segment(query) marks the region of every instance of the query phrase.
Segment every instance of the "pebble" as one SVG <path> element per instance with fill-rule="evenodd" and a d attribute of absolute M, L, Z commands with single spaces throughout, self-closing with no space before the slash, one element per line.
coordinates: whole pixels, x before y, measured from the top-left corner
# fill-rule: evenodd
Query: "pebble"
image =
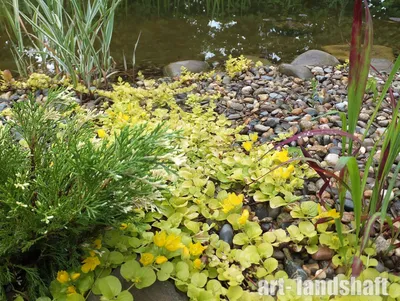
<path fill-rule="evenodd" d="M 332 153 L 328 154 L 325 158 L 325 160 L 329 166 L 333 167 L 336 166 L 336 165 L 339 160 L 339 155 L 334 153 Z"/>
<path fill-rule="evenodd" d="M 241 115 L 236 113 L 234 114 L 227 115 L 229 116 L 227 117 L 229 120 L 233 120 L 240 119 L 241 117 Z"/>
<path fill-rule="evenodd" d="M 338 110 L 343 112 L 347 110 L 347 103 L 343 102 L 341 103 L 339 103 L 335 104 L 336 109 L 338 109 Z"/>
<path fill-rule="evenodd" d="M 260 132 L 267 132 L 270 128 L 269 126 L 265 126 L 261 124 L 258 124 L 254 126 L 255 131 Z"/>
<path fill-rule="evenodd" d="M 268 118 L 264 123 L 265 126 L 274 127 L 279 123 L 280 119 L 278 118 Z"/>
<path fill-rule="evenodd" d="M 322 269 L 320 269 L 316 271 L 315 275 L 317 279 L 326 279 L 327 277 L 326 272 Z"/>
<path fill-rule="evenodd" d="M 236 102 L 231 102 L 230 104 L 229 102 L 229 107 L 234 110 L 238 111 L 242 111 L 244 109 L 244 105 L 240 103 Z"/>
<path fill-rule="evenodd" d="M 312 254 L 312 259 L 315 260 L 320 261 L 325 260 L 329 260 L 333 258 L 334 252 L 330 249 L 329 248 L 324 246 L 320 246 L 318 249 L 318 251 L 316 253 Z"/>
<path fill-rule="evenodd" d="M 233 244 L 233 237 L 234 235 L 232 226 L 229 224 L 224 224 L 219 233 L 219 238 L 227 243 L 232 246 Z"/>
<path fill-rule="evenodd" d="M 253 88 L 250 86 L 245 86 L 247 87 L 243 87 L 242 90 L 242 94 L 247 95 L 249 95 L 253 92 Z"/>

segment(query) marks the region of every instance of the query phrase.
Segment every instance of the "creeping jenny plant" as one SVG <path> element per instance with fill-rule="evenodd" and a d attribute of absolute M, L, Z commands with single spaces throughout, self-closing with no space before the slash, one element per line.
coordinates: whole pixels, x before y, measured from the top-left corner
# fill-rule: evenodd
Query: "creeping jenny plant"
<path fill-rule="evenodd" d="M 140 126 L 151 131 L 161 122 L 172 131 L 181 133 L 175 145 L 179 150 L 173 158 L 177 173 L 167 173 L 159 170 L 155 173 L 168 182 L 168 189 L 158 196 L 153 210 L 135 209 L 133 218 L 103 232 L 81 246 L 83 254 L 80 263 L 59 271 L 49 287 L 54 300 L 83 300 L 92 294 L 101 296 L 101 300 L 134 300 L 130 291 L 123 289 L 114 269 L 119 267 L 119 274 L 134 287 L 141 289 L 151 286 L 155 281 L 173 281 L 177 288 L 187 294 L 191 300 L 205 301 L 224 300 L 274 300 L 273 296 L 259 296 L 257 283 L 261 280 L 285 279 L 286 294 L 276 296 L 278 300 L 329 300 L 329 296 L 296 296 L 295 282 L 282 268 L 281 263 L 273 256 L 274 251 L 285 246 L 296 252 L 315 253 L 320 246 L 326 246 L 335 251 L 332 263 L 334 267 L 347 265 L 356 251 L 355 236 L 350 225 L 342 225 L 345 238 L 344 245 L 340 244 L 338 235 L 332 229 L 333 222 L 338 220 L 338 213 L 334 210 L 326 210 L 311 200 L 300 200 L 295 191 L 304 186 L 304 179 L 315 174 L 299 159 L 293 158 L 287 149 L 275 150 L 271 144 L 259 144 L 257 134 L 239 135 L 241 128 L 231 128 L 228 120 L 214 111 L 217 94 L 199 95 L 196 90 L 198 79 L 214 75 L 210 74 L 197 75 L 187 74 L 170 84 L 144 80 L 143 88 L 135 88 L 121 81 L 114 85 L 113 91 L 96 91 L 113 102 L 105 105 L 96 134 L 102 140 L 112 143 L 115 138 L 126 126 Z M 276 227 L 266 232 L 261 228 L 259 219 L 254 215 L 254 205 L 266 202 L 271 206 L 287 208 L 295 220 L 286 230 Z M 391 280 L 390 300 L 399 297 L 399 277 L 377 272 L 374 268 L 377 264 L 373 243 L 369 242 L 360 259 L 366 268 L 359 278 L 363 280 L 386 276 Z M 233 229 L 232 241 L 221 240 L 218 234 L 223 224 L 229 224 Z M 174 96 L 179 93 L 187 93 L 189 101 L 183 108 L 177 105 Z M 209 101 L 209 106 L 205 108 L 200 104 L 205 100 Z M 370 297 L 370 301 L 382 299 Z M 350 275 L 341 275 L 344 279 Z"/>

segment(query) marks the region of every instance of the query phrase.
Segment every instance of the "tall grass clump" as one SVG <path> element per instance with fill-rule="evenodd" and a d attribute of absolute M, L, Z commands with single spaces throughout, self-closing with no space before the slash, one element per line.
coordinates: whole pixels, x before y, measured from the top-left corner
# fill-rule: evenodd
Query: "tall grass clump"
<path fill-rule="evenodd" d="M 351 264 L 352 276 L 358 276 L 362 273 L 363 264 L 361 258 L 363 252 L 373 239 L 385 232 L 391 234 L 392 245 L 387 252 L 400 246 L 399 244 L 394 244 L 400 233 L 394 224 L 399 218 L 394 219 L 388 213 L 393 196 L 393 190 L 400 171 L 400 163 L 396 163 L 396 158 L 400 152 L 400 102 L 396 102 L 391 85 L 394 78 L 400 67 L 400 56 L 398 57 L 379 97 L 374 111 L 368 123 L 364 136 L 360 138 L 354 134 L 367 88 L 367 82 L 370 70 L 373 33 L 373 24 L 367 1 L 363 0 L 356 0 L 354 6 L 354 17 L 352 30 L 348 94 L 348 113 L 341 113 L 342 125 L 342 130 L 313 130 L 298 134 L 282 143 L 287 144 L 303 136 L 309 136 L 331 134 L 342 136 L 342 155 L 335 169 L 339 174 L 335 174 L 318 166 L 313 160 L 309 165 L 314 168 L 325 182 L 318 195 L 323 204 L 322 193 L 335 181 L 340 192 L 338 196 L 341 217 L 343 217 L 346 192 L 350 192 L 352 201 L 354 205 L 354 212 L 356 243 L 359 247 L 358 251 L 349 258 L 345 259 Z M 382 139 L 378 139 L 369 154 L 368 158 L 363 167 L 362 174 L 357 157 L 361 146 L 384 101 L 388 101 L 392 110 L 392 117 Z M 367 178 L 372 176 L 375 180 L 372 196 L 367 200 L 364 195 L 366 188 Z M 340 219 L 335 219 L 335 226 L 343 249 L 345 238 L 344 230 Z M 372 235 L 372 228 L 379 229 L 377 234 Z M 310 156 L 307 151 L 302 149 L 306 157 Z M 365 13 L 365 18 L 363 23 L 363 9 Z M 374 157 L 380 158 L 374 163 Z"/>
<path fill-rule="evenodd" d="M 38 105 L 33 96 L 30 101 L 16 103 L 6 125 L 0 128 L 0 300 L 4 300 L 4 286 L 10 287 L 15 291 L 28 292 L 27 300 L 35 300 L 34 296 L 46 294 L 45 289 L 58 271 L 80 264 L 82 243 L 87 242 L 105 227 L 113 225 L 119 227 L 122 222 L 135 221 L 136 209 L 153 207 L 153 201 L 160 199 L 165 184 L 161 176 L 171 167 L 171 157 L 175 151 L 174 142 L 176 135 L 159 126 L 152 130 L 147 130 L 145 126 L 125 127 L 117 134 L 106 134 L 101 128 L 96 139 L 95 116 L 80 113 L 80 108 L 70 104 L 69 97 L 64 93 L 50 91 L 48 101 L 43 105 Z"/>
<path fill-rule="evenodd" d="M 110 46 L 113 34 L 115 11 L 122 0 L 98 0 L 92 1 L 68 0 L 0 0 L 1 6 L 4 12 L 7 31 L 10 39 L 15 62 L 21 76 L 26 76 L 39 66 L 35 63 L 39 62 L 40 68 L 44 71 L 50 67 L 57 74 L 68 76 L 75 87 L 82 82 L 88 88 L 94 83 L 98 86 L 102 81 L 106 81 L 113 69 L 114 63 L 110 53 Z"/>

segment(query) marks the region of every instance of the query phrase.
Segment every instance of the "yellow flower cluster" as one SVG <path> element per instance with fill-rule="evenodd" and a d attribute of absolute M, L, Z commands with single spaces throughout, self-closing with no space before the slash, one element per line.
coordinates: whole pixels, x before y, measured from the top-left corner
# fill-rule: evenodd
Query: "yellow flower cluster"
<path fill-rule="evenodd" d="M 99 259 L 93 251 L 91 251 L 90 254 L 90 256 L 83 260 L 83 264 L 84 263 L 81 268 L 82 272 L 87 273 L 90 271 L 94 271 L 97 266 L 100 265 L 100 261 Z"/>
<path fill-rule="evenodd" d="M 275 159 L 282 163 L 283 163 L 289 160 L 290 158 L 288 154 L 288 150 L 284 149 L 280 151 L 275 153 L 274 158 L 275 156 Z"/>
<path fill-rule="evenodd" d="M 191 255 L 196 256 L 200 256 L 207 247 L 202 246 L 201 243 L 197 242 L 199 243 L 192 244 L 194 243 L 190 243 L 189 247 L 189 251 Z"/>
<path fill-rule="evenodd" d="M 224 213 L 228 213 L 243 203 L 244 196 L 243 194 L 237 195 L 234 193 L 230 193 L 226 199 L 224 199 L 221 205 L 222 205 L 222 209 Z"/>
<path fill-rule="evenodd" d="M 80 276 L 82 274 L 78 273 L 73 273 L 69 274 L 69 273 L 63 270 L 57 273 L 57 280 L 58 282 L 63 284 L 68 282 L 72 280 L 72 281 L 76 281 Z"/>
<path fill-rule="evenodd" d="M 139 261 L 144 265 L 142 266 L 146 266 L 152 264 L 154 260 L 154 255 L 150 253 L 143 253 L 141 256 L 140 260 Z"/>
<path fill-rule="evenodd" d="M 172 252 L 179 250 L 177 249 L 181 249 L 185 246 L 181 243 L 181 237 L 177 235 L 173 234 L 166 235 L 168 234 L 164 231 L 160 231 L 162 232 L 156 232 L 153 239 L 155 245 L 159 247 L 163 247 L 169 251 Z"/>
<path fill-rule="evenodd" d="M 279 178 L 285 179 L 285 180 L 289 178 L 293 172 L 294 170 L 294 166 L 292 165 L 287 166 L 289 167 L 280 167 L 275 170 L 274 171 L 273 173 L 274 177 Z"/>
<path fill-rule="evenodd" d="M 340 212 L 337 212 L 336 209 L 333 209 L 326 211 L 325 212 L 320 204 L 318 204 L 318 215 L 313 219 L 316 221 L 320 219 L 327 219 L 327 222 L 332 224 L 334 223 L 334 219 L 336 219 L 340 218 Z"/>
<path fill-rule="evenodd" d="M 251 133 L 253 134 L 249 134 L 250 141 L 246 141 L 242 143 L 242 147 L 248 152 L 253 148 L 253 143 L 257 141 L 258 139 L 258 133 Z"/>
<path fill-rule="evenodd" d="M 244 209 L 241 216 L 240 215 L 239 221 L 238 221 L 240 225 L 244 225 L 247 221 L 249 217 L 249 211 L 246 209 Z"/>

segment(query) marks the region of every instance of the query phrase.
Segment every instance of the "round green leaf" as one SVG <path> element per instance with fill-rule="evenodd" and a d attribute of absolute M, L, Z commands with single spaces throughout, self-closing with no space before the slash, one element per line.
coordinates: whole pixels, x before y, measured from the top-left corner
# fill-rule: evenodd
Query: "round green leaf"
<path fill-rule="evenodd" d="M 243 289 L 239 286 L 231 286 L 228 288 L 227 295 L 230 301 L 234 301 L 239 299 L 243 294 Z"/>
<path fill-rule="evenodd" d="M 222 294 L 222 286 L 220 282 L 220 281 L 213 279 L 209 281 L 208 282 L 206 286 L 207 290 L 212 292 L 214 295 L 218 295 Z"/>
<path fill-rule="evenodd" d="M 268 272 L 269 273 L 271 273 L 277 269 L 278 265 L 278 261 L 274 258 L 269 258 L 265 260 L 263 265 Z"/>
<path fill-rule="evenodd" d="M 239 233 L 235 235 L 233 239 L 233 243 L 237 245 L 244 245 L 248 243 L 249 241 L 249 237 L 244 233 Z"/>
<path fill-rule="evenodd" d="M 121 274 L 124 279 L 132 281 L 134 280 L 136 271 L 138 271 L 141 267 L 139 263 L 135 260 L 130 260 L 122 265 L 121 268 Z"/>
<path fill-rule="evenodd" d="M 174 268 L 174 267 L 173 263 L 168 261 L 163 264 L 162 264 L 160 269 L 157 273 L 157 279 L 160 281 L 165 281 L 169 279 L 172 272 L 173 272 Z"/>
<path fill-rule="evenodd" d="M 123 263 L 124 259 L 124 257 L 122 253 L 115 251 L 111 251 L 109 255 L 108 260 L 111 264 L 119 265 Z"/>
<path fill-rule="evenodd" d="M 299 223 L 299 229 L 302 234 L 308 237 L 312 237 L 318 234 L 317 233 L 315 230 L 315 226 L 309 221 L 303 221 Z"/>
<path fill-rule="evenodd" d="M 52 300 L 48 297 L 41 297 L 37 299 L 35 300 L 37 301 L 50 301 Z"/>
<path fill-rule="evenodd" d="M 187 263 L 181 261 L 179 262 L 178 262 L 175 268 L 177 277 L 181 280 L 184 281 L 186 281 L 189 277 L 189 267 Z"/>
<path fill-rule="evenodd" d="M 261 244 L 257 246 L 258 253 L 260 254 L 262 258 L 268 258 L 272 256 L 273 252 L 273 248 L 271 244 L 269 243 L 261 243 Z"/>
<path fill-rule="evenodd" d="M 398 298 L 399 296 L 400 298 L 400 284 L 396 283 L 392 283 L 389 287 L 389 296 L 394 299 Z"/>
<path fill-rule="evenodd" d="M 139 269 L 137 278 L 140 280 L 136 283 L 136 287 L 139 289 L 140 289 L 151 286 L 155 282 L 157 278 L 155 273 L 153 269 L 149 267 L 144 267 Z"/>
<path fill-rule="evenodd" d="M 82 295 L 77 293 L 72 293 L 74 294 L 68 294 L 66 300 L 69 301 L 85 301 L 85 299 Z"/>
<path fill-rule="evenodd" d="M 134 299 L 132 295 L 129 291 L 125 290 L 123 291 L 117 296 L 116 300 L 119 301 L 133 301 Z"/>
<path fill-rule="evenodd" d="M 205 274 L 197 272 L 197 273 L 192 274 L 191 281 L 191 283 L 197 287 L 201 288 L 204 287 L 207 282 L 207 276 Z"/>
<path fill-rule="evenodd" d="M 117 277 L 113 276 L 109 276 L 99 279 L 98 287 L 102 295 L 109 299 L 111 299 L 118 295 L 121 291 L 122 287 L 121 283 Z"/>

